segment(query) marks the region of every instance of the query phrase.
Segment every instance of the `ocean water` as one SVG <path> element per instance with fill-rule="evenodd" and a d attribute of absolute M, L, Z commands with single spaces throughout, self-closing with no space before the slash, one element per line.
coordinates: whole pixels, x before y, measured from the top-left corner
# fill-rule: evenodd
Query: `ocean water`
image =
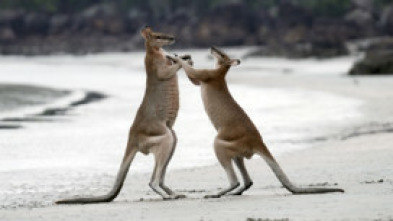
<path fill-rule="evenodd" d="M 115 53 L 81 56 L 71 56 L 65 55 L 37 57 L 0 57 L 0 81 L 4 86 L 0 86 L 0 119 L 29 117 L 49 108 L 63 108 L 81 99 L 91 90 L 104 94 L 107 98 L 88 104 L 69 109 L 64 115 L 40 116 L 41 121 L 16 122 L 23 126 L 18 129 L 0 131 L 0 208 L 49 206 L 54 200 L 66 195 L 86 194 L 95 190 L 108 189 L 112 184 L 125 149 L 128 131 L 143 96 L 145 85 L 145 76 L 143 62 L 144 52 L 133 53 Z M 307 90 L 300 88 L 267 88 L 231 83 L 229 87 L 234 97 L 250 116 L 262 134 L 271 151 L 276 155 L 312 146 L 314 142 L 333 136 L 336 130 L 357 121 L 361 116 L 360 108 L 362 101 L 324 92 Z M 200 96 L 199 88 L 192 85 L 185 76 L 184 72 L 180 71 L 179 77 L 181 108 L 174 128 L 179 139 L 176 151 L 169 165 L 169 170 L 216 164 L 216 160 L 212 146 L 215 132 L 204 111 Z M 231 70 L 230 74 L 241 74 L 246 71 L 251 75 L 284 74 L 289 71 L 295 74 L 319 74 L 322 64 L 325 74 L 338 76 L 350 66 L 352 58 L 333 59 L 328 61 L 307 60 L 302 61 L 268 58 L 252 58 L 244 61 L 238 68 Z M 153 165 L 153 157 L 139 154 L 135 159 L 129 173 L 138 173 L 151 172 Z M 192 54 L 196 67 L 211 67 L 213 62 L 207 55 L 207 50 L 187 51 Z M 21 93 L 30 88 L 25 103 L 13 107 L 5 97 Z M 246 53 L 248 49 L 241 48 L 229 50 L 230 54 L 240 57 Z M 17 87 L 11 85 L 31 85 Z"/>

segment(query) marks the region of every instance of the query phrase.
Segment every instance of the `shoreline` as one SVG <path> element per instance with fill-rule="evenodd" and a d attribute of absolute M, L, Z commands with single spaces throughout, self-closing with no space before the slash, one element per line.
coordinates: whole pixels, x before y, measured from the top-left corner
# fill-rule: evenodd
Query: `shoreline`
<path fill-rule="evenodd" d="M 32 87 L 38 90 L 52 90 L 57 93 L 58 91 L 65 94 L 62 96 L 56 97 L 49 101 L 37 105 L 32 108 L 37 110 L 26 111 L 29 105 L 23 105 L 19 108 L 11 111 L 17 112 L 24 109 L 26 113 L 20 113 L 15 115 L 23 115 L 21 116 L 7 116 L 0 118 L 0 130 L 15 129 L 20 129 L 24 128 L 23 123 L 45 122 L 56 121 L 47 117 L 50 117 L 66 115 L 69 111 L 82 105 L 86 105 L 92 103 L 97 102 L 108 97 L 103 93 L 92 91 L 83 91 L 84 95 L 73 100 L 72 96 L 77 92 L 56 90 L 50 88 L 37 86 L 38 85 L 2 84 L 0 86 L 19 88 L 23 89 Z M 63 100 L 67 100 L 64 105 Z M 62 104 L 57 104 L 60 102 Z"/>

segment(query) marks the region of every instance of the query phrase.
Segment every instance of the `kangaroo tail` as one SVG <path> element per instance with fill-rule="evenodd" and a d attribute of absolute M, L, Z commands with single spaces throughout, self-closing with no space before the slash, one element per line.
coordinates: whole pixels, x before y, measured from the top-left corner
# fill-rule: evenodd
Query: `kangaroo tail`
<path fill-rule="evenodd" d="M 274 158 L 267 149 L 267 154 L 260 153 L 261 157 L 266 161 L 268 165 L 273 171 L 276 176 L 281 183 L 287 190 L 296 195 L 297 194 L 316 194 L 334 192 L 344 192 L 344 190 L 343 189 L 335 188 L 304 188 L 296 186 L 290 181 L 284 172 Z"/>
<path fill-rule="evenodd" d="M 117 176 L 115 183 L 112 189 L 108 194 L 100 196 L 84 197 L 79 198 L 67 199 L 56 201 L 56 204 L 82 204 L 99 203 L 110 202 L 117 197 L 118 193 L 119 194 L 124 182 L 128 172 L 130 166 L 137 152 L 137 148 L 136 150 L 132 150 L 129 154 L 127 154 L 123 160 L 119 170 Z"/>

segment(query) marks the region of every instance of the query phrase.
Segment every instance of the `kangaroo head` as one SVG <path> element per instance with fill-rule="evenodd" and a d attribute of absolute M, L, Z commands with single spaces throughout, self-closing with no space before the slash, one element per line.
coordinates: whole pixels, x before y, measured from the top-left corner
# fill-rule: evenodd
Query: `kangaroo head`
<path fill-rule="evenodd" d="M 147 26 L 141 30 L 141 34 L 142 36 L 145 40 L 147 44 L 153 47 L 163 47 L 163 46 L 172 44 L 176 41 L 175 40 L 174 36 L 162 33 L 157 32 L 153 32 L 151 28 Z"/>
<path fill-rule="evenodd" d="M 210 50 L 211 54 L 216 58 L 217 62 L 217 66 L 220 67 L 228 67 L 228 68 L 232 66 L 236 66 L 240 64 L 240 60 L 238 59 L 232 59 L 226 54 L 217 48 L 213 46 L 212 46 Z"/>

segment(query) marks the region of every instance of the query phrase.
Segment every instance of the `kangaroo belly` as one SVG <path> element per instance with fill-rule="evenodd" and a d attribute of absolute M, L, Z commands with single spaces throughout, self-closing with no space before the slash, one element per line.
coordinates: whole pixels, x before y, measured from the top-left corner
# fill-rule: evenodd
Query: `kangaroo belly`
<path fill-rule="evenodd" d="M 156 97 L 154 103 L 156 115 L 160 120 L 165 121 L 167 125 L 171 127 L 174 123 L 175 119 L 176 119 L 179 108 L 179 94 L 177 78 L 175 77 L 167 81 L 160 82 L 158 89 L 155 93 Z"/>
<path fill-rule="evenodd" d="M 175 77 L 173 78 L 167 82 L 167 87 L 164 88 L 165 100 L 166 101 L 164 105 L 166 106 L 166 119 L 168 120 L 169 126 L 172 126 L 177 116 L 177 115 L 179 108 L 179 94 L 177 78 Z"/>
<path fill-rule="evenodd" d="M 177 77 L 174 77 L 168 80 L 163 81 L 153 78 L 148 79 L 148 83 L 143 102 L 140 108 L 141 119 L 152 121 L 158 121 L 163 123 L 170 127 L 174 124 L 179 108 L 179 92 L 178 88 Z"/>

